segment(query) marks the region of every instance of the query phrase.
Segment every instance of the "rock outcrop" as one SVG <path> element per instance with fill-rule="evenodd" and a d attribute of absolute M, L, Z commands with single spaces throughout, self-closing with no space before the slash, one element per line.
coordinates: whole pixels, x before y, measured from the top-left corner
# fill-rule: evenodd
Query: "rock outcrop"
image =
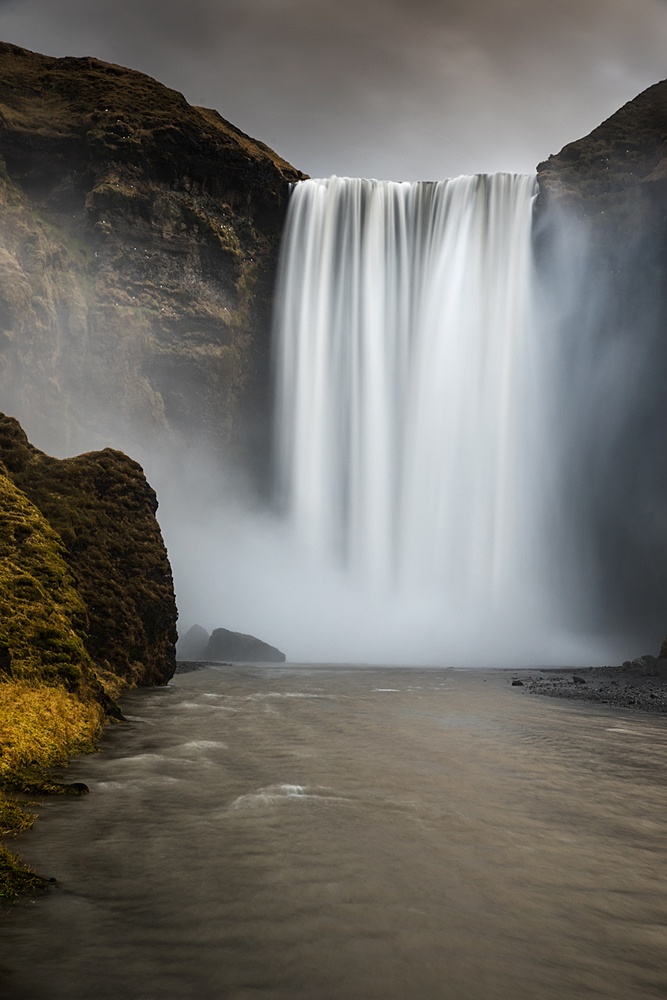
<path fill-rule="evenodd" d="M 120 452 L 108 449 L 61 460 L 47 456 L 31 445 L 17 421 L 0 414 L 0 459 L 10 480 L 41 513 L 63 544 L 63 557 L 76 584 L 80 602 L 85 606 L 86 624 L 82 631 L 87 652 L 99 671 L 105 671 L 131 685 L 165 683 L 174 673 L 177 614 L 170 566 L 156 518 L 157 499 L 138 464 Z"/>
<path fill-rule="evenodd" d="M 537 204 L 538 218 L 555 202 L 568 209 L 576 218 L 587 221 L 597 251 L 614 259 L 639 243 L 645 246 L 647 234 L 660 232 L 664 240 L 667 217 L 667 80 L 649 88 L 623 107 L 584 138 L 572 142 L 538 166 L 539 194 Z"/>
<path fill-rule="evenodd" d="M 156 448 L 176 452 L 203 445 L 221 461 L 236 450 L 255 455 L 261 465 L 266 416 L 269 316 L 279 234 L 290 183 L 303 176 L 264 145 L 251 139 L 211 110 L 190 106 L 181 95 L 142 74 L 90 58 L 49 58 L 0 42 L 0 399 L 3 409 L 18 416 L 33 440 L 59 454 L 119 442 L 139 455 Z"/>
<path fill-rule="evenodd" d="M 203 655 L 203 660 L 222 662 L 226 661 L 237 662 L 285 662 L 286 657 L 283 652 L 261 640 L 249 635 L 219 628 L 213 630 Z"/>

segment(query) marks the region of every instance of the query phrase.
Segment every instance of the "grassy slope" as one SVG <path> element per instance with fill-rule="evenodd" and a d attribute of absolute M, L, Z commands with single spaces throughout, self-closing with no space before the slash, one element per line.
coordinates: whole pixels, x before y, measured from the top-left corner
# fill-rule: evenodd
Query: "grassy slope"
<path fill-rule="evenodd" d="M 11 481 L 3 466 L 0 470 L 0 836 L 15 833 L 30 826 L 33 818 L 23 804 L 10 796 L 12 792 L 67 791 L 48 777 L 47 768 L 66 763 L 68 755 L 92 749 L 105 715 L 101 700 L 102 688 L 83 640 L 87 623 L 86 611 L 64 558 L 64 544 L 39 511 Z M 42 880 L 21 865 L 6 847 L 0 845 L 0 897 L 11 897 L 38 887 Z"/>

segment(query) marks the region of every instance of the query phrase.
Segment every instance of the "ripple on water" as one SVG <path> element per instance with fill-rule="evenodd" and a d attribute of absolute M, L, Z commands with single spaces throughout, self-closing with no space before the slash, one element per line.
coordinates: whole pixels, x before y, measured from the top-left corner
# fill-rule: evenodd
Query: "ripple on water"
<path fill-rule="evenodd" d="M 204 739 L 197 739 L 186 742 L 175 749 L 181 752 L 198 753 L 201 751 L 223 749 L 227 749 L 227 744 L 221 741 Z"/>
<path fill-rule="evenodd" d="M 309 800 L 324 800 L 330 802 L 340 801 L 338 802 L 348 801 L 347 797 L 339 795 L 334 789 L 321 786 L 306 786 L 285 783 L 267 786 L 256 791 L 239 796 L 230 805 L 230 810 L 252 809 L 286 803 L 302 802 Z"/>
<path fill-rule="evenodd" d="M 309 692 L 284 692 L 271 691 L 267 692 L 257 692 L 245 697 L 243 700 L 248 701 L 260 701 L 268 699 L 298 699 L 321 700 L 334 700 L 333 696 L 324 694 Z"/>

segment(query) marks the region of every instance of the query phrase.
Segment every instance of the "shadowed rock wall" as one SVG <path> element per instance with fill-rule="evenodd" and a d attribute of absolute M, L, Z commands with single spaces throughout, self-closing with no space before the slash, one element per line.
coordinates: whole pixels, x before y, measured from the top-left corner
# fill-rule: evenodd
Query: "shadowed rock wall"
<path fill-rule="evenodd" d="M 131 449 L 188 449 L 196 442 L 223 459 L 237 451 L 265 459 L 268 339 L 270 307 L 278 242 L 289 183 L 302 176 L 263 144 L 255 142 L 211 110 L 191 107 L 181 95 L 136 72 L 88 58 L 52 59 L 0 43 L 0 399 L 3 409 L 16 415 L 39 444 L 59 454 L 119 441 Z"/>
<path fill-rule="evenodd" d="M 582 139 L 572 142 L 538 166 L 539 191 L 535 216 L 535 239 L 542 280 L 555 321 L 569 352 L 567 384 L 588 402 L 585 433 L 573 425 L 558 503 L 576 508 L 581 522 L 581 536 L 569 540 L 569 545 L 590 547 L 592 568 L 587 590 L 597 597 L 596 619 L 601 628 L 635 634 L 640 653 L 650 649 L 657 654 L 667 619 L 667 399 L 663 388 L 667 374 L 667 80 L 643 92 Z M 568 413 L 562 413 L 562 427 L 567 425 Z"/>
<path fill-rule="evenodd" d="M 0 460 L 11 486 L 21 491 L 26 504 L 34 506 L 47 523 L 53 539 L 54 558 L 63 559 L 69 571 L 61 585 L 59 576 L 43 586 L 44 602 L 67 598 L 73 609 L 70 616 L 86 651 L 72 649 L 75 664 L 91 660 L 100 677 L 110 675 L 110 689 L 121 684 L 164 684 L 174 673 L 177 614 L 170 566 L 155 515 L 158 502 L 139 465 L 122 453 L 109 449 L 62 460 L 52 458 L 31 446 L 17 421 L 0 414 Z M 27 543 L 21 534 L 13 561 L 21 569 Z M 38 645 L 29 652 L 37 665 L 43 652 Z M 36 596 L 38 617 L 42 614 Z"/>

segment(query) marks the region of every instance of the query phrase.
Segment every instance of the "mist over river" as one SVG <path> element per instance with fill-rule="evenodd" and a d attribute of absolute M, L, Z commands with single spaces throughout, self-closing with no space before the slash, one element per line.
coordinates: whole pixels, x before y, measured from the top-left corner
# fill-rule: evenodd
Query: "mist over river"
<path fill-rule="evenodd" d="M 663 998 L 667 989 L 667 718 L 534 698 L 512 685 L 507 671 L 289 666 L 212 667 L 176 676 L 167 688 L 131 692 L 121 700 L 130 724 L 109 731 L 100 754 L 72 762 L 66 778 L 88 783 L 89 797 L 43 801 L 36 827 L 21 839 L 20 853 L 42 873 L 60 881 L 49 895 L 1 912 L 0 994 L 13 1000 L 315 1000 L 553 1000 Z"/>

